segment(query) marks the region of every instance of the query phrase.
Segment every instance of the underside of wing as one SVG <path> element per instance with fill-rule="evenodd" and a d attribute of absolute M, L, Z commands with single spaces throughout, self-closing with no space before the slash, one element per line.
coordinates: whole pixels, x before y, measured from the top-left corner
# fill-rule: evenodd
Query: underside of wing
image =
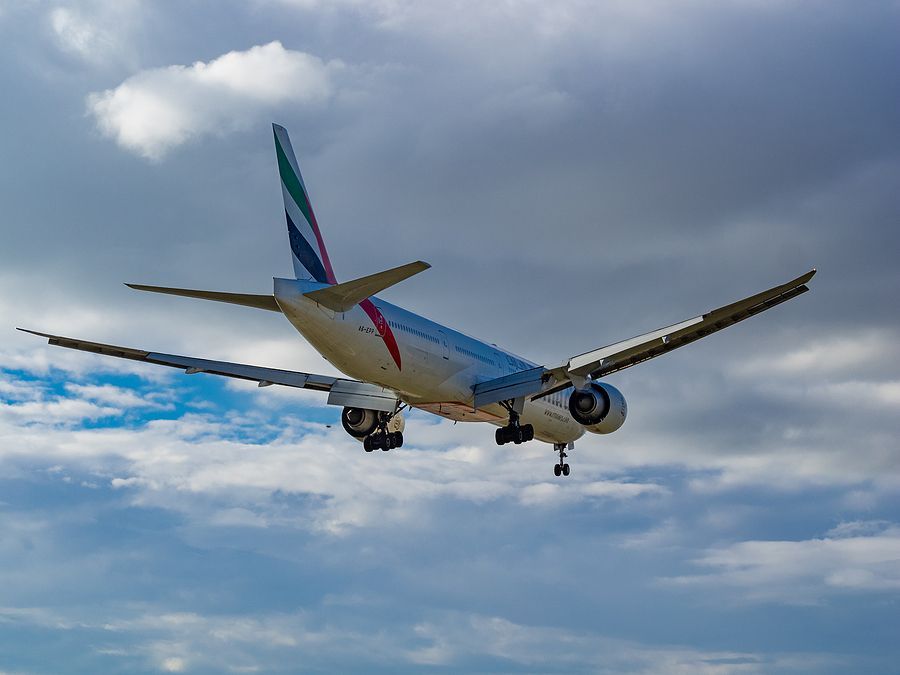
<path fill-rule="evenodd" d="M 626 340 L 593 350 L 571 358 L 565 363 L 553 368 L 545 368 L 542 379 L 544 384 L 539 392 L 531 396 L 532 400 L 545 396 L 587 380 L 606 376 L 647 360 L 661 355 L 728 327 L 798 296 L 810 290 L 807 284 L 817 272 L 813 270 L 788 282 L 693 318 Z M 531 376 L 529 380 L 531 388 L 536 388 L 538 380 Z M 484 390 L 495 388 L 486 383 L 480 386 Z M 485 396 L 483 400 L 493 397 Z"/>
<path fill-rule="evenodd" d="M 189 374 L 207 373 L 254 381 L 263 386 L 275 384 L 300 388 L 329 391 L 339 378 L 214 360 L 147 351 L 48 334 L 20 328 L 19 330 L 42 337 L 48 338 L 49 344 L 83 351 L 183 369 Z"/>
<path fill-rule="evenodd" d="M 24 332 L 47 338 L 51 345 L 182 369 L 188 374 L 205 373 L 259 382 L 259 386 L 278 385 L 329 392 L 328 404 L 365 407 L 376 410 L 393 411 L 398 400 L 395 393 L 375 384 L 321 375 L 185 356 L 154 352 L 54 335 L 20 328 Z"/>
<path fill-rule="evenodd" d="M 815 274 L 817 270 L 812 270 L 798 278 L 736 302 L 710 311 L 702 315 L 659 330 L 573 357 L 567 364 L 567 372 L 577 376 L 592 378 L 602 377 L 673 350 L 767 310 L 802 294 L 810 290 L 806 284 Z"/>

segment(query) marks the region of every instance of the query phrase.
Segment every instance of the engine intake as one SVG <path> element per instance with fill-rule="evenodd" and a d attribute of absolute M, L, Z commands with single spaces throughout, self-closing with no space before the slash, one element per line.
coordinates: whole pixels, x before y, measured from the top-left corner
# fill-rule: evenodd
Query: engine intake
<path fill-rule="evenodd" d="M 363 440 L 377 430 L 381 413 L 370 409 L 350 407 L 344 407 L 341 417 L 341 423 L 346 432 L 358 440 Z M 395 413 L 387 423 L 385 430 L 390 433 L 395 432 L 402 433 L 405 427 L 405 421 L 401 413 Z"/>
<path fill-rule="evenodd" d="M 587 431 L 599 434 L 606 434 L 614 432 L 623 425 L 627 415 L 627 405 L 624 397 L 619 390 L 606 383 L 592 383 L 587 389 L 576 390 L 570 395 L 568 407 L 573 418 L 585 427 Z"/>
<path fill-rule="evenodd" d="M 378 423 L 378 415 L 377 411 L 362 408 L 344 407 L 341 417 L 341 423 L 346 432 L 355 438 L 362 439 L 369 435 L 376 430 Z"/>

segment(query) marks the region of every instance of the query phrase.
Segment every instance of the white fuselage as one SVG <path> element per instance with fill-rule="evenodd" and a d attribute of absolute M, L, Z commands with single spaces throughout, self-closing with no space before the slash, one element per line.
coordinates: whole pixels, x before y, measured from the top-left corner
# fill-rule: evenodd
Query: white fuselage
<path fill-rule="evenodd" d="M 349 377 L 377 384 L 397 391 L 400 399 L 411 406 L 457 421 L 486 421 L 503 427 L 508 421 L 508 412 L 497 403 L 475 411 L 473 387 L 479 383 L 533 367 L 537 365 L 500 348 L 470 337 L 401 308 L 373 297 L 367 310 L 358 305 L 343 313 L 336 313 L 303 296 L 306 292 L 327 286 L 313 281 L 275 278 L 274 295 L 285 316 L 322 356 Z M 526 400 L 520 422 L 533 425 L 536 438 L 551 443 L 569 443 L 582 436 L 585 428 L 572 418 L 568 409 L 569 389 L 534 401 Z"/>

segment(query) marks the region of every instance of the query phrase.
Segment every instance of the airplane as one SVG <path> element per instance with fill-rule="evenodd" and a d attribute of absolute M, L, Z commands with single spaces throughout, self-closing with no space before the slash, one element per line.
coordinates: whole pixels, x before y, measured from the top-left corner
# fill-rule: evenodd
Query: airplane
<path fill-rule="evenodd" d="M 274 278 L 273 293 L 264 295 L 127 284 L 132 289 L 245 306 L 281 313 L 302 336 L 346 378 L 336 377 L 134 349 L 21 329 L 44 338 L 52 345 L 182 369 L 188 374 L 207 373 L 258 382 L 259 387 L 278 385 L 327 392 L 327 404 L 343 407 L 340 423 L 349 435 L 362 442 L 365 451 L 388 450 L 403 446 L 404 410 L 415 408 L 452 420 L 486 422 L 496 425 L 496 444 L 523 443 L 536 439 L 551 444 L 559 459 L 554 468 L 554 476 L 569 476 L 568 452 L 585 433 L 608 434 L 620 429 L 628 415 L 625 397 L 616 387 L 600 379 L 671 351 L 805 293 L 815 269 L 788 282 L 692 318 L 638 336 L 579 354 L 547 367 L 377 298 L 376 294 L 431 267 L 421 260 L 349 281 L 338 283 L 286 129 L 273 123 L 275 148 L 295 278 Z"/>

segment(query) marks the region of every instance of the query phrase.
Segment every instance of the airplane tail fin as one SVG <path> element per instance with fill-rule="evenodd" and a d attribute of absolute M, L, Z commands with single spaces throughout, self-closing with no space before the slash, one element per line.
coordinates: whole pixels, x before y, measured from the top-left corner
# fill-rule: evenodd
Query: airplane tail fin
<path fill-rule="evenodd" d="M 286 128 L 273 123 L 275 145 L 293 264 L 296 278 L 312 279 L 324 283 L 333 284 L 337 283 L 301 173 Z"/>

